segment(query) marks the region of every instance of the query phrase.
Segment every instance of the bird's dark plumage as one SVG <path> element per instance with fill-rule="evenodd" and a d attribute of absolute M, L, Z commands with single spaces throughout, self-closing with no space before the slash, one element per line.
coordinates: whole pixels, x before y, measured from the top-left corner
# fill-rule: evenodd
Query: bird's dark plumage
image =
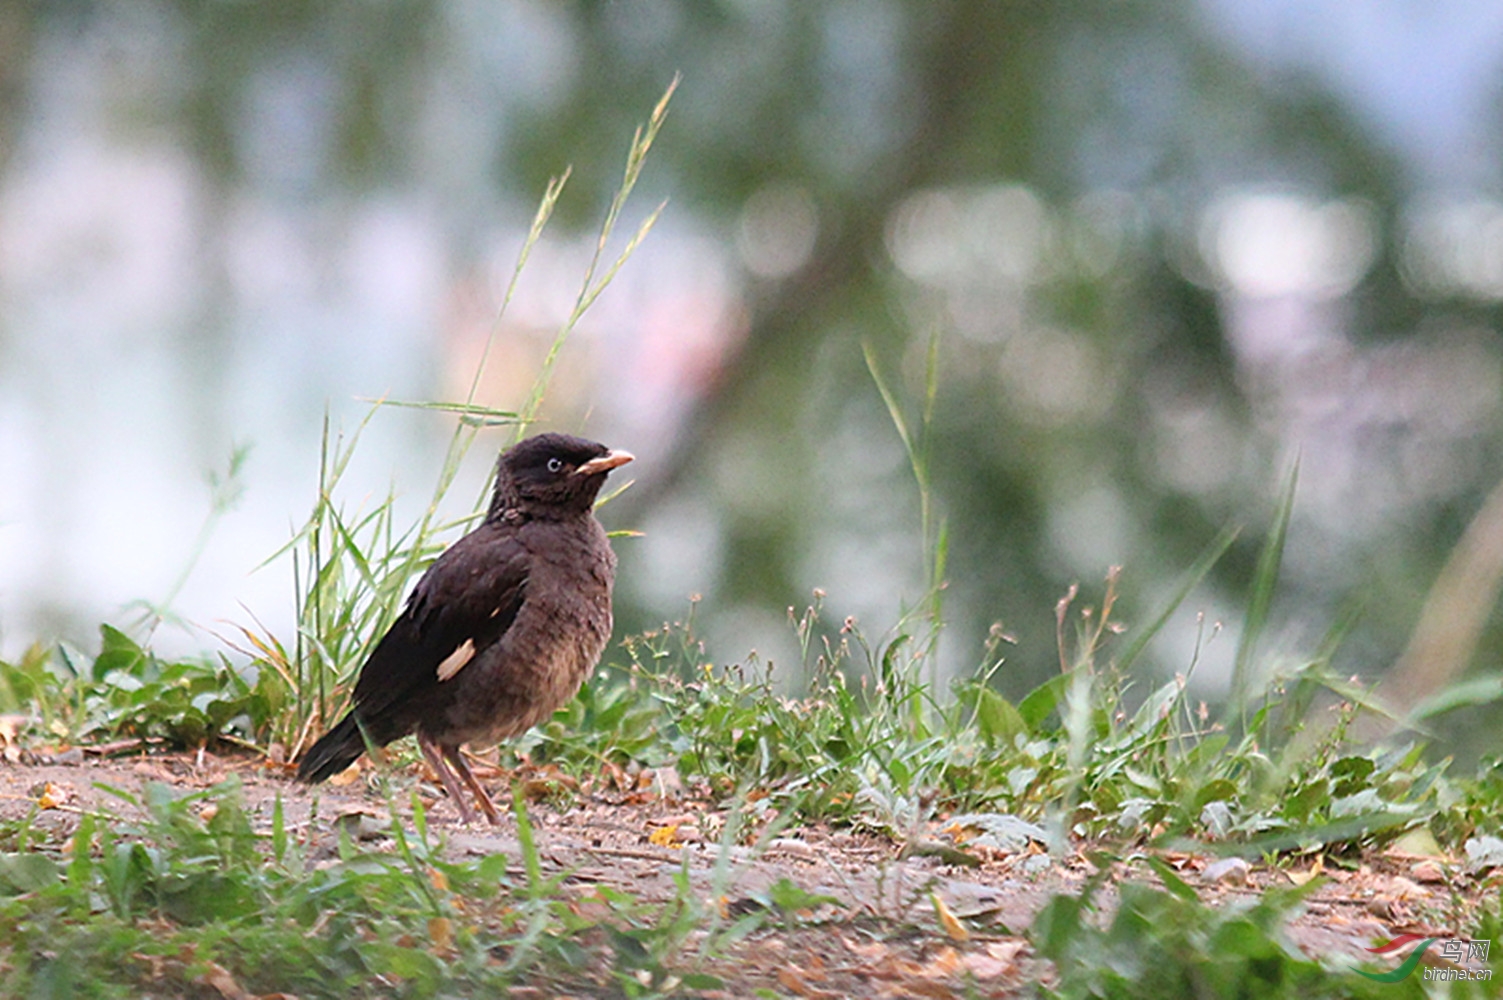
<path fill-rule="evenodd" d="M 472 817 L 455 777 L 456 771 L 492 823 L 498 819 L 495 807 L 463 761 L 458 748 L 468 742 L 483 743 L 520 735 L 572 698 L 602 652 L 612 630 L 611 599 L 615 560 L 604 532 L 591 511 L 609 471 L 633 459 L 630 454 L 567 435 L 549 433 L 526 439 L 501 455 L 493 500 L 483 523 L 444 552 L 418 581 L 403 611 L 360 670 L 350 712 L 309 749 L 299 765 L 298 780 L 317 783 L 346 768 L 370 745 L 382 746 L 415 731 L 421 749 L 466 821 Z"/>

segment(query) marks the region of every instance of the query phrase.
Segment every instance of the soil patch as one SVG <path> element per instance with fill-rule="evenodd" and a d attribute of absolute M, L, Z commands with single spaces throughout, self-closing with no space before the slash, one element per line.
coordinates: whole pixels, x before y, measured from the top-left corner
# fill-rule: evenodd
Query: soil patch
<path fill-rule="evenodd" d="M 917 832 L 908 852 L 885 835 L 818 824 L 783 828 L 754 847 L 722 844 L 726 809 L 680 789 L 671 774 L 640 776 L 617 783 L 632 787 L 568 791 L 561 776 L 477 766 L 477 776 L 494 790 L 522 780 L 543 871 L 564 876 L 563 887 L 586 902 L 595 886 L 608 885 L 646 903 L 673 900 L 685 870 L 695 893 L 733 920 L 795 887 L 811 899 L 807 909 L 776 925 L 770 923 L 698 966 L 726 981 L 724 996 L 749 996 L 758 988 L 793 996 L 1006 996 L 1051 974 L 1050 964 L 1035 956 L 1024 935 L 1037 912 L 1056 894 L 1077 892 L 1093 870 L 1081 853 L 1052 858 L 1036 843 L 1011 851 L 978 849 L 942 819 Z M 150 781 L 188 792 L 238 777 L 245 805 L 257 828 L 269 831 L 274 804 L 281 799 L 286 825 L 314 857 L 335 855 L 340 824 L 372 850 L 385 849 L 392 807 L 410 824 L 413 790 L 424 804 L 430 828 L 455 858 L 503 853 L 522 874 L 516 825 L 508 813 L 501 828 L 461 825 L 452 806 L 415 766 L 311 788 L 290 781 L 287 768 L 254 755 L 164 754 L 100 758 L 71 751 L 66 755 L 0 763 L 0 820 L 16 820 L 41 805 L 33 824 L 56 838 L 66 837 L 85 811 L 127 816 L 132 806 L 100 786 L 110 786 L 138 796 Z M 1443 860 L 1376 854 L 1349 868 L 1325 868 L 1329 882 L 1308 899 L 1287 930 L 1296 947 L 1326 963 L 1341 955 L 1366 960 L 1372 943 L 1404 933 L 1456 937 L 1466 888 L 1455 885 Z M 1248 902 L 1272 884 L 1288 885 L 1312 875 L 1312 863 L 1298 860 L 1275 868 L 1186 854 L 1167 858 L 1206 902 L 1224 906 Z M 753 803 L 741 819 L 743 831 L 765 831 L 772 818 Z M 1112 878 L 1154 880 L 1146 868 L 1123 866 Z M 956 847 L 966 847 L 977 863 L 957 864 Z M 1098 899 L 1108 912 L 1115 897 L 1109 888 Z"/>

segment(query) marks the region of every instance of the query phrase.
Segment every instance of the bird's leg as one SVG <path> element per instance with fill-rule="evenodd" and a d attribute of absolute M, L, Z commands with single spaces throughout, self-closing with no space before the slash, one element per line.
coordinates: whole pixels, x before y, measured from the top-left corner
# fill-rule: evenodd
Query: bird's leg
<path fill-rule="evenodd" d="M 428 763 L 440 779 L 448 795 L 458 809 L 462 823 L 473 824 L 474 818 L 465 797 L 453 773 L 444 759 L 449 750 L 438 745 L 419 732 L 418 737 L 419 747 Z M 472 784 L 475 780 L 466 772 L 466 776 Z"/>
<path fill-rule="evenodd" d="M 460 777 L 473 793 L 477 802 L 493 826 L 501 826 L 497 808 L 488 794 L 467 766 L 458 747 L 442 746 L 440 748 L 444 755 L 453 765 Z"/>

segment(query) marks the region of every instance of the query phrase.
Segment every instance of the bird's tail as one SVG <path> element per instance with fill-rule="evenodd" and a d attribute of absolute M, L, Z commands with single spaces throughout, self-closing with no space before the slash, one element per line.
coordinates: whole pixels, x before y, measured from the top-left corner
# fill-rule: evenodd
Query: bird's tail
<path fill-rule="evenodd" d="M 307 783 L 320 782 L 342 771 L 355 761 L 366 748 L 366 740 L 355 714 L 352 710 L 340 722 L 321 737 L 307 752 L 299 763 L 297 777 L 299 781 Z"/>

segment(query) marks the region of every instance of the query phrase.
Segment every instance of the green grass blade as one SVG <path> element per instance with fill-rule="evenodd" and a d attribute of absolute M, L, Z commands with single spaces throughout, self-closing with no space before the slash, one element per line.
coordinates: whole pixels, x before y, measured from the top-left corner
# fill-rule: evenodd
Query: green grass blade
<path fill-rule="evenodd" d="M 862 346 L 863 356 L 874 383 L 887 409 L 911 462 L 913 462 L 917 453 L 907 422 L 900 404 L 882 372 L 870 342 L 863 339 Z"/>
<path fill-rule="evenodd" d="M 1234 660 L 1231 709 L 1235 716 L 1245 722 L 1245 711 L 1253 662 L 1259 640 L 1265 627 L 1280 568 L 1293 508 L 1298 477 L 1299 461 L 1297 456 L 1286 477 L 1274 521 L 1256 564 L 1247 613 Z"/>
<path fill-rule="evenodd" d="M 1493 673 L 1463 681 L 1449 686 L 1440 692 L 1426 699 L 1414 708 L 1409 718 L 1411 722 L 1423 721 L 1463 707 L 1469 708 L 1495 704 L 1503 699 L 1503 674 Z"/>
<path fill-rule="evenodd" d="M 1168 620 L 1228 550 L 1240 533 L 1240 529 L 1233 527 L 1225 529 L 1218 535 L 1190 568 L 1170 599 L 1150 621 L 1148 625 L 1137 631 L 1127 644 L 1118 661 L 1119 670 L 1125 674 L 1150 642 L 1162 629 Z"/>
<path fill-rule="evenodd" d="M 376 400 L 360 397 L 360 401 L 373 403 L 378 406 L 398 407 L 431 410 L 457 414 L 466 425 L 477 427 L 501 426 L 517 423 L 520 418 L 517 412 L 497 409 L 470 402 L 463 403 L 441 402 L 428 402 L 393 400 Z"/>
<path fill-rule="evenodd" d="M 520 439 L 527 427 L 535 421 L 544 399 L 551 376 L 562 348 L 581 318 L 635 250 L 657 219 L 662 206 L 650 214 L 598 282 L 596 275 L 620 216 L 641 174 L 647 155 L 665 120 L 669 103 L 680 81 L 680 76 L 676 74 L 650 115 L 647 125 L 638 128 L 629 151 L 622 181 L 603 220 L 592 257 L 586 268 L 575 305 L 555 336 L 517 420 L 515 439 Z"/>

